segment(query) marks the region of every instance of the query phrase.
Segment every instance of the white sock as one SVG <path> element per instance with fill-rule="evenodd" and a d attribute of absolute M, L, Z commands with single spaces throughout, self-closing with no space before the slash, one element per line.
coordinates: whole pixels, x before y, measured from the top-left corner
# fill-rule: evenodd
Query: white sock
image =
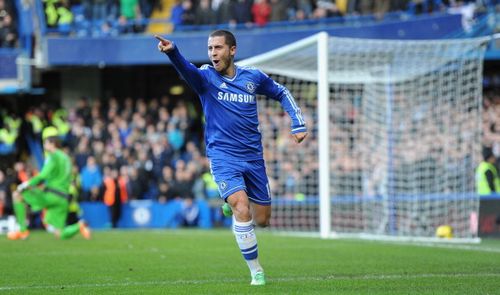
<path fill-rule="evenodd" d="M 233 215 L 233 232 L 236 238 L 237 243 L 244 258 L 251 272 L 252 276 L 257 272 L 263 270 L 258 260 L 258 254 L 257 239 L 254 230 L 253 220 L 246 222 L 242 222 L 236 221 Z"/>

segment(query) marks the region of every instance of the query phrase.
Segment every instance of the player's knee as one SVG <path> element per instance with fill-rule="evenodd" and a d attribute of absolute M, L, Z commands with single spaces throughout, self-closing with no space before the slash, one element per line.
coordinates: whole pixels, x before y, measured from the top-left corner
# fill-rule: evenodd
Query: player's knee
<path fill-rule="evenodd" d="M 237 220 L 242 221 L 249 221 L 251 218 L 251 213 L 248 204 L 240 203 L 239 202 L 233 206 L 232 207 L 233 213 L 237 219 Z"/>
<path fill-rule="evenodd" d="M 269 226 L 270 224 L 269 220 L 265 219 L 261 220 L 257 220 L 256 223 L 259 227 L 263 227 L 264 228 Z"/>
<path fill-rule="evenodd" d="M 238 199 L 230 204 L 234 215 L 238 221 L 240 221 L 245 222 L 250 220 L 251 219 L 251 215 L 250 208 L 248 203 L 241 199 Z"/>
<path fill-rule="evenodd" d="M 270 216 L 265 216 L 265 215 L 263 216 L 256 216 L 254 219 L 255 224 L 260 227 L 264 227 L 264 228 L 269 226 L 270 224 Z"/>

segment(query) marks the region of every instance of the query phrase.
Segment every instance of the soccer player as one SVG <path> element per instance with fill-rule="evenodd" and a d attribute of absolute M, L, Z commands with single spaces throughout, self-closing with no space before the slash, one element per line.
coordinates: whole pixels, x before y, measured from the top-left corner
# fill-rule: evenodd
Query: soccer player
<path fill-rule="evenodd" d="M 15 215 L 20 227 L 20 231 L 12 232 L 8 233 L 7 238 L 13 240 L 23 240 L 29 237 L 29 232 L 26 223 L 26 203 L 30 206 L 33 211 L 39 211 L 46 208 L 43 222 L 49 232 L 52 232 L 57 237 L 61 239 L 68 239 L 80 232 L 85 239 L 90 239 L 91 234 L 89 229 L 83 221 L 67 226 L 66 223 L 68 212 L 69 201 L 71 197 L 69 193 L 72 175 L 72 167 L 71 158 L 58 148 L 59 143 L 58 132 L 55 127 L 50 126 L 45 128 L 42 132 L 43 143 L 46 154 L 46 160 L 40 173 L 32 178 L 20 184 L 13 194 Z M 43 189 L 36 187 L 43 182 L 45 184 Z"/>
<path fill-rule="evenodd" d="M 205 131 L 206 153 L 210 161 L 211 171 L 220 193 L 225 202 L 223 209 L 225 213 L 233 214 L 233 230 L 237 243 L 250 270 L 252 279 L 251 285 L 266 285 L 264 271 L 258 260 L 257 239 L 254 230 L 254 223 L 263 227 L 268 226 L 271 213 L 271 199 L 269 185 L 264 162 L 257 108 L 256 95 L 261 94 L 280 102 L 283 107 L 292 119 L 291 132 L 296 142 L 301 143 L 308 133 L 300 109 L 287 89 L 274 81 L 264 73 L 255 68 L 238 66 L 233 63 L 236 52 L 236 39 L 230 31 L 218 30 L 210 34 L 208 40 L 208 55 L 212 65 L 204 65 L 199 68 L 190 63 L 183 57 L 174 43 L 159 36 L 154 36 L 159 40 L 158 49 L 167 55 L 176 69 L 200 98 L 206 121 Z"/>

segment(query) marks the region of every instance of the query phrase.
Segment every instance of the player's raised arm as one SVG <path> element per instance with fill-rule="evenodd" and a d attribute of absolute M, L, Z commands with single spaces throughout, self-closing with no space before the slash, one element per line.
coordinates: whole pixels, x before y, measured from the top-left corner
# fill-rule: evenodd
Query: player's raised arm
<path fill-rule="evenodd" d="M 205 78 L 198 68 L 191 63 L 186 60 L 179 51 L 176 45 L 171 41 L 155 34 L 155 38 L 159 40 L 158 46 L 158 50 L 164 53 L 168 56 L 177 72 L 184 78 L 191 88 L 199 94 L 203 93 L 207 82 Z"/>
<path fill-rule="evenodd" d="M 283 108 L 289 115 L 292 121 L 291 128 L 291 132 L 296 142 L 299 143 L 305 139 L 307 135 L 307 127 L 300 109 L 295 100 L 287 88 L 276 82 L 264 73 L 259 71 L 261 73 L 262 77 L 261 83 L 259 87 L 258 92 L 267 96 L 268 97 L 279 101 Z"/>

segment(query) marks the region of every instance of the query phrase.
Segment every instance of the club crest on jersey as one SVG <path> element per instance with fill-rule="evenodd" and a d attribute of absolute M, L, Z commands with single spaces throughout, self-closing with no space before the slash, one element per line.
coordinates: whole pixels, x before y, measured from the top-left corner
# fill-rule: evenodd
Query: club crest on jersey
<path fill-rule="evenodd" d="M 219 183 L 219 186 L 221 190 L 225 190 L 227 187 L 227 185 L 225 181 L 223 181 Z"/>
<path fill-rule="evenodd" d="M 246 85 L 247 90 L 251 93 L 254 93 L 256 89 L 256 85 L 252 82 L 248 82 Z"/>

